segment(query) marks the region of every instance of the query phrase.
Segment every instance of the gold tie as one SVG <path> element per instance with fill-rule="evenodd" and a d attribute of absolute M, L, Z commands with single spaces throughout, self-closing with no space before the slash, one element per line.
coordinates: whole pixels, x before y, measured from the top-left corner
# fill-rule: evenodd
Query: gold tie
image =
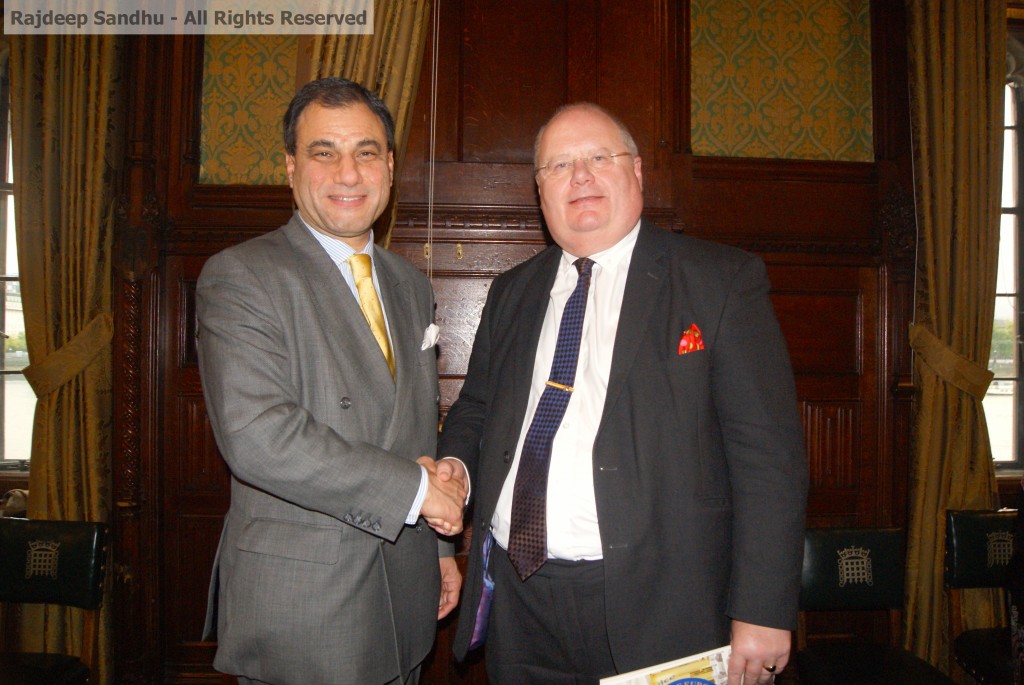
<path fill-rule="evenodd" d="M 370 256 L 366 254 L 355 254 L 347 260 L 351 267 L 359 297 L 360 305 L 372 333 L 379 345 L 383 353 L 393 378 L 395 374 L 394 361 L 387 333 L 381 305 L 373 284 L 371 260 Z"/>

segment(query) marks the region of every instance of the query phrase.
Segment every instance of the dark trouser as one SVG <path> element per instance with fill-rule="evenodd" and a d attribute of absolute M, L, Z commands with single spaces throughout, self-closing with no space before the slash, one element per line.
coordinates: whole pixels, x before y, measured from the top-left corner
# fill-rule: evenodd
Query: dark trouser
<path fill-rule="evenodd" d="M 601 677 L 615 674 L 606 628 L 603 561 L 566 562 L 550 560 L 525 582 L 519 579 L 505 551 L 496 545 L 491 557 L 495 587 L 485 651 L 485 661 L 490 685 L 596 685 Z"/>

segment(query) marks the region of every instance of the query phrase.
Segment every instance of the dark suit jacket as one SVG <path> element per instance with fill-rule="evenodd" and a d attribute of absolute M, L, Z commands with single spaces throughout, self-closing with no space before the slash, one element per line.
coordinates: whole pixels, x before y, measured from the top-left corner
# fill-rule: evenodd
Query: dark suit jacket
<path fill-rule="evenodd" d="M 768 297 L 768 283 L 762 260 L 739 250 L 665 232 L 644 221 L 629 268 L 604 408 L 593 451 L 594 488 L 605 562 L 607 626 L 617 669 L 622 672 L 727 644 L 730 618 L 789 630 L 796 625 L 807 481 L 802 429 L 787 350 Z M 494 280 L 483 311 L 463 390 L 446 418 L 438 453 L 463 458 L 471 473 L 475 503 L 472 523 L 474 530 L 454 652 L 461 659 L 466 653 L 481 587 L 481 546 L 516 448 L 526 408 L 536 347 L 561 249 L 552 247 Z M 695 323 L 703 334 L 704 350 L 678 353 L 680 337 Z"/>

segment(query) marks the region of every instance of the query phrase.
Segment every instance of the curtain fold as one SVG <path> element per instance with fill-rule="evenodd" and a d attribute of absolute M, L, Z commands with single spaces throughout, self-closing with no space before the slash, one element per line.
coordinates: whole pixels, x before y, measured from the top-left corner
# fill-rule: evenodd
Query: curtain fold
<path fill-rule="evenodd" d="M 30 365 L 24 372 L 37 395 L 32 437 L 29 518 L 106 521 L 111 510 L 110 494 L 112 389 L 111 384 L 111 254 L 117 173 L 122 163 L 123 108 L 122 71 L 123 38 L 112 36 L 10 36 L 11 112 L 15 182 L 14 193 L 19 267 Z M 79 611 L 37 607 L 27 611 L 21 637 L 26 648 L 79 654 L 81 647 L 81 617 Z M 100 653 L 93 682 L 110 683 L 110 601 L 101 612 Z"/>
<path fill-rule="evenodd" d="M 991 508 L 995 500 L 995 475 L 982 401 L 992 375 L 986 370 L 992 335 L 999 236 L 1003 106 L 1006 60 L 1006 0 L 907 0 L 911 113 L 919 234 L 916 321 L 911 330 L 916 389 L 907 560 L 907 598 L 904 645 L 926 660 L 948 670 L 950 666 L 943 570 L 945 515 L 946 509 Z M 975 590 L 964 619 L 968 627 L 994 626 L 999 610 L 995 593 Z"/>
<path fill-rule="evenodd" d="M 312 41 L 312 78 L 339 76 L 351 79 L 376 92 L 388 106 L 395 120 L 396 140 L 395 179 L 405 160 L 405 148 L 416 98 L 430 20 L 432 4 L 430 0 L 376 0 L 374 33 L 369 35 L 316 35 Z M 387 221 L 385 234 L 377 237 L 386 247 L 389 243 L 397 212 L 398 187 L 393 185 L 388 208 L 383 218 Z"/>

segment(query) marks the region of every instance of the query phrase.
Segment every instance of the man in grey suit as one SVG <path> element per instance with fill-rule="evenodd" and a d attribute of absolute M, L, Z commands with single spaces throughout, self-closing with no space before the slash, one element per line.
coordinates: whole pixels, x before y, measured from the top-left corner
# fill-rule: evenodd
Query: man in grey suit
<path fill-rule="evenodd" d="M 429 281 L 407 261 L 374 245 L 372 224 L 387 204 L 393 177 L 394 123 L 385 105 L 376 95 L 350 80 L 331 78 L 308 83 L 294 98 L 283 120 L 287 170 L 297 209 L 290 222 L 273 232 L 225 250 L 207 260 L 197 284 L 199 362 L 207 408 L 219 448 L 231 471 L 231 497 L 212 577 L 207 629 L 217 628 L 216 668 L 248 682 L 278 685 L 355 685 L 416 683 L 421 662 L 432 647 L 437 621 L 455 607 L 461 582 L 449 544 L 440 543 L 435 532 L 459 533 L 467 488 L 448 461 L 435 462 L 438 405 L 433 294 Z"/>
<path fill-rule="evenodd" d="M 635 141 L 620 121 L 595 105 L 579 104 L 560 109 L 539 133 L 535 149 L 536 177 L 544 218 L 556 245 L 495 279 L 489 291 L 462 391 L 445 420 L 438 453 L 460 457 L 473 479 L 474 534 L 454 652 L 460 658 L 486 638 L 486 663 L 491 685 L 596 683 L 598 679 L 730 644 L 729 685 L 767 683 L 787 664 L 797 613 L 807 481 L 802 431 L 789 357 L 768 296 L 769 287 L 763 261 L 743 251 L 662 231 L 643 218 L 642 167 Z M 572 349 L 567 376 L 563 350 Z"/>

